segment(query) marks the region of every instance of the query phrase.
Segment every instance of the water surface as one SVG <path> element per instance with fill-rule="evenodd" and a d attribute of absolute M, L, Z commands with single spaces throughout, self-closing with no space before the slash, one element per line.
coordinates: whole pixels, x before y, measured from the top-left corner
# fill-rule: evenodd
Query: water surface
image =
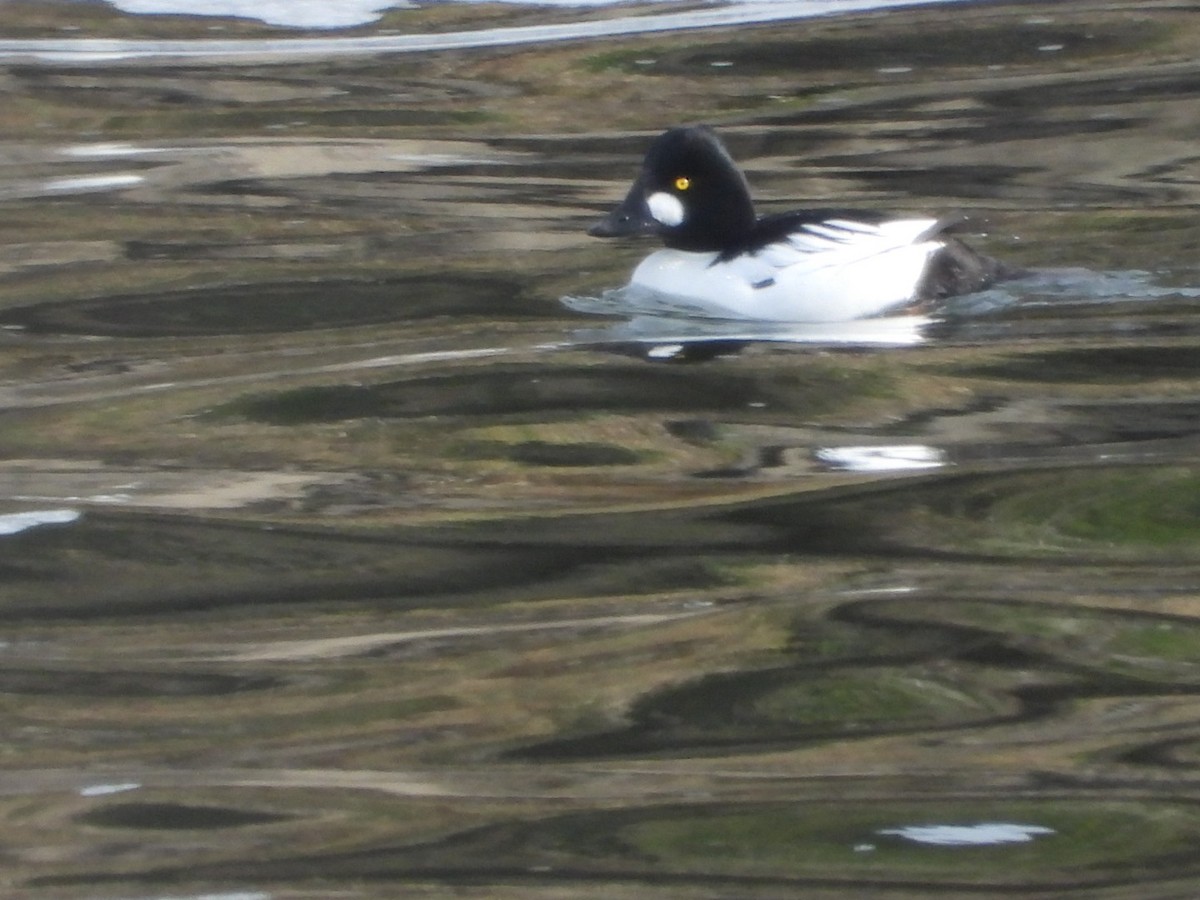
<path fill-rule="evenodd" d="M 0 699 L 7 713 L 0 790 L 5 893 L 30 898 L 674 898 L 1083 896 L 1142 900 L 1195 895 L 1200 702 L 1200 376 L 1195 159 L 1200 30 L 1184 8 L 1075 1 L 1046 5 L 982 3 L 791 20 L 779 4 L 538 9 L 447 4 L 391 11 L 352 32 L 302 32 L 246 20 L 125 15 L 103 4 L 10 4 L 0 36 L 0 209 Z M 647 141 L 666 125 L 703 120 L 718 125 L 766 211 L 807 204 L 966 214 L 965 240 L 1030 271 L 1030 276 L 913 316 L 822 328 L 713 320 L 619 290 L 647 246 L 590 240 L 585 227 L 623 196 Z M 770 5 L 780 20 L 758 25 L 748 11 Z"/>

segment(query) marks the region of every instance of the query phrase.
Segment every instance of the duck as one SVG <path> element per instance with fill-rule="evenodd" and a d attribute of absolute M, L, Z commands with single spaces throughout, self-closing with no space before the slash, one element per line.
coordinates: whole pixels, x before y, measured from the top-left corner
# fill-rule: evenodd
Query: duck
<path fill-rule="evenodd" d="M 808 209 L 758 216 L 746 178 L 712 127 L 698 125 L 669 129 L 651 142 L 640 170 L 622 203 L 587 231 L 592 236 L 609 238 L 648 234 L 660 238 L 665 247 L 647 256 L 633 271 L 629 285 L 703 310 L 703 315 L 798 323 L 837 322 L 923 310 L 940 300 L 981 290 L 1016 273 L 1006 265 L 976 252 L 947 233 L 962 217 L 898 217 L 875 211 L 839 209 Z"/>

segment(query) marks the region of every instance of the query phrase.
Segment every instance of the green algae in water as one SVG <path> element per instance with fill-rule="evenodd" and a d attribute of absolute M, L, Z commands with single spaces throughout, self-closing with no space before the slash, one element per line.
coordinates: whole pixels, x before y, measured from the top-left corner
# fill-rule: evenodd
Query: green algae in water
<path fill-rule="evenodd" d="M 621 828 L 618 835 L 635 851 L 650 856 L 657 867 L 694 872 L 740 872 L 746 874 L 918 877 L 929 880 L 1020 883 L 1069 874 L 1087 880 L 1191 850 L 1200 834 L 1200 819 L 1194 811 L 1170 804 L 1119 803 L 958 801 L 942 803 L 806 803 L 750 806 L 739 809 L 686 809 L 644 819 Z M 977 846 L 946 846 L 917 843 L 885 832 L 920 825 L 969 825 L 990 822 L 1021 823 L 1044 831 L 1027 841 Z"/>
<path fill-rule="evenodd" d="M 648 694 L 635 705 L 628 728 L 547 740 L 512 752 L 512 758 L 558 760 L 651 753 L 658 755 L 692 754 L 703 748 L 730 747 L 751 748 L 768 744 L 824 742 L 844 737 L 893 733 L 919 727 L 952 728 L 1003 717 L 1013 711 L 1003 681 L 967 667 L 871 667 L 816 673 L 803 665 L 776 669 L 712 674 L 685 685 Z"/>
<path fill-rule="evenodd" d="M 583 467 L 635 465 L 643 461 L 647 454 L 614 444 L 597 442 L 556 442 L 533 440 L 511 443 L 496 441 L 472 442 L 464 448 L 460 455 L 465 458 L 509 460 L 527 466 L 550 467 Z"/>
<path fill-rule="evenodd" d="M 83 334 L 116 337 L 146 337 L 281 333 L 409 321 L 448 315 L 468 316 L 503 315 L 533 316 L 541 313 L 538 305 L 524 297 L 520 284 L 491 274 L 485 277 L 398 276 L 372 279 L 335 278 L 264 283 L 240 283 L 181 290 L 89 298 L 6 309 L 0 312 L 0 325 L 24 330 L 32 334 Z"/>
<path fill-rule="evenodd" d="M 1194 685 L 1200 678 L 1200 625 L 1187 618 L 1118 610 L 1067 608 L 1052 602 L 976 601 L 939 597 L 935 600 L 895 600 L 871 605 L 871 614 L 877 620 L 883 616 L 899 625 L 933 630 L 953 624 L 988 632 L 1004 645 L 1076 665 L 1083 664 L 1098 677 L 1110 674 L 1147 681 Z"/>
<path fill-rule="evenodd" d="M 1015 354 L 1000 361 L 949 366 L 950 370 L 968 376 L 1045 383 L 1110 384 L 1141 384 L 1151 379 L 1194 379 L 1200 371 L 1200 357 L 1192 346 L 1140 346 L 1132 347 L 1076 348 Z M 1146 287 L 1131 282 L 1130 287 Z M 1158 289 L 1169 294 L 1171 289 Z"/>
<path fill-rule="evenodd" d="M 1200 627 L 1186 623 L 1157 621 L 1128 627 L 1115 636 L 1108 647 L 1113 653 L 1151 660 L 1159 669 L 1165 664 L 1179 663 L 1194 667 L 1200 660 Z"/>
<path fill-rule="evenodd" d="M 1191 469 L 1174 467 L 1165 469 L 1140 469 L 1058 474 L 1038 479 L 1037 490 L 1027 490 L 998 501 L 992 515 L 997 522 L 1039 526 L 1041 533 L 1052 540 L 1054 536 L 1095 543 L 1186 549 L 1200 548 L 1200 474 Z"/>
<path fill-rule="evenodd" d="M 79 821 L 95 827 L 127 829 L 180 830 L 201 830 L 233 828 L 274 823 L 288 820 L 290 816 L 263 811 L 213 806 L 194 806 L 177 803 L 143 803 L 113 803 L 84 813 L 78 817 Z"/>
<path fill-rule="evenodd" d="M 879 494 L 866 501 L 856 497 L 808 509 L 809 521 L 841 522 L 853 519 L 863 535 L 879 535 L 878 541 L 1002 555 L 1025 554 L 1038 557 L 1077 554 L 1098 558 L 1161 558 L 1193 559 L 1200 550 L 1200 470 L 1187 466 L 1130 466 L 957 477 Z"/>
<path fill-rule="evenodd" d="M 751 704 L 754 714 L 772 722 L 841 727 L 856 723 L 881 725 L 932 721 L 988 712 L 987 705 L 952 683 L 940 683 L 915 673 L 867 669 L 863 671 L 833 673 L 808 680 L 792 682 L 759 697 Z"/>
<path fill-rule="evenodd" d="M 673 414 L 734 408 L 747 419 L 822 413 L 864 399 L 876 399 L 892 392 L 892 379 L 878 371 L 857 371 L 835 365 L 809 365 L 803 373 L 736 372 L 617 364 L 602 370 L 594 366 L 513 364 L 374 384 L 330 384 L 243 395 L 212 410 L 208 416 L 242 418 L 273 425 L 338 422 L 358 418 L 407 418 L 429 416 L 478 416 L 551 413 L 573 417 L 585 412 L 670 410 Z"/>

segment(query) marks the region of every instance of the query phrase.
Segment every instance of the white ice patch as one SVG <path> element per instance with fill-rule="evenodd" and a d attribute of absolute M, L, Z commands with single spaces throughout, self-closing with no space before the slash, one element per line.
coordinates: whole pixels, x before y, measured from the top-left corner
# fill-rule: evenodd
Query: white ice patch
<path fill-rule="evenodd" d="M 136 186 L 145 181 L 143 176 L 132 174 L 115 174 L 113 175 L 100 175 L 56 178 L 46 180 L 42 185 L 42 191 L 52 193 L 78 193 L 122 189 Z"/>
<path fill-rule="evenodd" d="M 79 790 L 79 795 L 85 797 L 105 796 L 135 790 L 141 787 L 141 783 L 129 782 L 124 783 L 103 783 L 91 785 L 84 787 Z"/>
<path fill-rule="evenodd" d="M 671 343 L 653 346 L 646 351 L 646 356 L 651 359 L 670 359 L 674 358 L 684 351 L 686 345 L 682 343 Z"/>
<path fill-rule="evenodd" d="M 319 29 L 358 26 L 376 21 L 385 10 L 396 8 L 410 8 L 417 5 L 409 0 L 107 0 L 118 9 L 130 14 L 174 14 L 247 18 L 278 26 Z M 503 2 L 556 7 L 586 7 L 615 5 L 628 0 L 499 0 Z M 829 12 L 816 2 L 795 4 L 801 7 L 800 14 L 818 15 Z M 887 0 L 877 0 L 867 7 L 888 6 Z M 722 61 L 710 65 L 728 66 L 733 64 Z M 459 0 L 459 2 L 478 2 L 478 0 Z"/>
<path fill-rule="evenodd" d="M 822 448 L 816 451 L 815 456 L 822 463 L 834 468 L 858 472 L 877 472 L 937 468 L 947 464 L 946 455 L 941 449 L 924 445 L 893 445 L 889 446 L 853 446 Z"/>
<path fill-rule="evenodd" d="M 683 223 L 685 216 L 685 210 L 681 201 L 671 194 L 664 192 L 656 192 L 647 197 L 647 205 L 652 217 L 665 226 L 674 227 Z"/>
<path fill-rule="evenodd" d="M 943 846 L 987 846 L 1029 842 L 1038 837 L 1056 833 L 1054 829 L 1042 826 L 1007 823 L 979 823 L 971 825 L 914 825 L 888 829 L 880 829 L 876 833 L 882 835 L 891 835 L 920 844 Z"/>
<path fill-rule="evenodd" d="M 841 15 L 872 10 L 961 3 L 965 0 L 790 0 L 750 0 L 654 13 L 594 17 L 577 21 L 471 29 L 461 31 L 338 37 L 302 37 L 281 41 L 277 38 L 228 40 L 90 39 L 84 38 L 0 39 L 0 61 L 18 60 L 57 64 L 65 62 L 94 64 L 116 62 L 161 66 L 162 60 L 186 58 L 198 64 L 262 65 L 306 57 L 356 56 L 501 46 L 658 33 L 714 27 L 728 27 Z M 276 24 L 317 28 L 349 27 L 375 21 L 380 11 L 402 4 L 380 0 L 262 0 L 113 0 L 113 4 L 125 12 L 236 15 Z M 621 3 L 627 0 L 533 0 L 534 5 L 571 6 L 597 6 Z M 301 9 L 310 16 L 299 20 Z M 527 3 L 532 0 L 504 0 Z"/>
<path fill-rule="evenodd" d="M 196 15 L 255 19 L 267 24 L 287 27 L 325 29 L 357 26 L 376 21 L 384 10 L 392 8 L 407 8 L 413 5 L 403 0 L 293 0 L 108 0 L 111 4 L 123 12 L 135 14 L 163 14 Z"/>
<path fill-rule="evenodd" d="M 167 152 L 167 148 L 153 147 L 140 147 L 125 143 L 95 143 L 73 145 L 62 148 L 61 153 L 65 156 L 76 158 L 89 159 L 97 158 L 103 159 L 133 157 Z"/>
<path fill-rule="evenodd" d="M 50 509 L 0 515 L 0 536 L 16 534 L 27 529 L 43 525 L 54 524 L 67 524 L 78 520 L 82 514 L 77 510 L 69 509 Z"/>

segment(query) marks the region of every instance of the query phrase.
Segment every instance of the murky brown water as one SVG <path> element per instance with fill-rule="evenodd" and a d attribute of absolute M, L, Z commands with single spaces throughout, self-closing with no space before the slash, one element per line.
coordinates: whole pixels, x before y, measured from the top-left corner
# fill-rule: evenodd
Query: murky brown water
<path fill-rule="evenodd" d="M 862 898 L 992 897 L 1185 898 L 1200 894 L 1200 188 L 1200 25 L 1184 4 L 1063 2 L 1043 7 L 998 4 L 549 45 L 252 61 L 0 59 L 0 704 L 0 894 L 34 898 Z M 839 204 L 969 213 L 977 245 L 1035 271 L 1033 278 L 957 302 L 900 342 L 808 332 L 734 333 L 614 304 L 609 295 L 648 248 L 590 240 L 584 227 L 622 195 L 648 137 L 670 123 L 716 122 L 766 208 Z M 7 4 L 0 37 L 172 37 L 210 38 L 210 20 L 122 18 L 86 5 Z M 380 27 L 434 30 L 529 23 L 530 13 L 439 8 L 393 13 Z M 698 341 L 683 363 L 660 347 Z"/>

